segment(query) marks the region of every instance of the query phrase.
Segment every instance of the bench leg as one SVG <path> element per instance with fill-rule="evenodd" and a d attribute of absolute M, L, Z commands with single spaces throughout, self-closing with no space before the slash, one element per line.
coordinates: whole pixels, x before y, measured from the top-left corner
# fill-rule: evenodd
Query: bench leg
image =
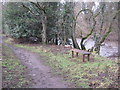
<path fill-rule="evenodd" d="M 76 57 L 78 57 L 78 52 L 76 52 Z"/>
<path fill-rule="evenodd" d="M 82 60 L 83 58 L 83 63 L 84 61 L 85 55 L 83 55 Z"/>
<path fill-rule="evenodd" d="M 72 51 L 72 58 L 74 58 L 74 51 Z"/>
<path fill-rule="evenodd" d="M 88 62 L 90 59 L 90 55 L 88 53 Z"/>

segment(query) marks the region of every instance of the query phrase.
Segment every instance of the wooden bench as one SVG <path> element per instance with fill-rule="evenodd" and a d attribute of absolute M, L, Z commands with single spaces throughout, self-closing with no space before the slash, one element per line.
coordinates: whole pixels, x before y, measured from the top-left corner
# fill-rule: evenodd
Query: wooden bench
<path fill-rule="evenodd" d="M 78 53 L 81 53 L 82 55 L 82 59 L 84 63 L 85 60 L 85 56 L 86 54 L 89 62 L 90 56 L 90 52 L 85 51 L 83 50 L 75 49 L 71 49 L 72 53 L 72 58 L 74 58 L 74 52 L 76 52 L 76 57 L 78 57 Z"/>

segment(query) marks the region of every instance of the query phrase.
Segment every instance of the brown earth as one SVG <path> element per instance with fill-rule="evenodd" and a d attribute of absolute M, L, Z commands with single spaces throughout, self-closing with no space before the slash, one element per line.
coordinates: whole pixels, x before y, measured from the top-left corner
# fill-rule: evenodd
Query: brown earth
<path fill-rule="evenodd" d="M 33 82 L 32 81 L 32 85 L 29 87 L 34 88 L 66 88 L 71 87 L 70 84 L 67 83 L 63 81 L 63 78 L 61 77 L 56 76 L 52 74 L 52 72 L 51 68 L 45 65 L 44 64 L 44 58 L 41 56 L 37 54 L 24 49 L 14 47 L 10 45 L 5 44 L 7 45 L 6 46 L 10 47 L 18 57 L 21 61 L 23 64 L 23 65 L 27 66 L 28 73 L 28 75 L 29 73 L 28 78 L 31 77 Z"/>

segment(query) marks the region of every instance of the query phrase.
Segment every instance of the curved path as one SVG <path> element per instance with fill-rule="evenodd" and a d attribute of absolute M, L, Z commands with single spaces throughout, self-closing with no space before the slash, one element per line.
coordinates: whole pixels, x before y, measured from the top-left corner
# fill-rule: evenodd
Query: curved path
<path fill-rule="evenodd" d="M 64 80 L 60 77 L 58 77 L 54 75 L 51 73 L 51 69 L 47 66 L 45 66 L 43 60 L 44 62 L 44 58 L 35 53 L 28 51 L 25 49 L 18 48 L 11 46 L 13 45 L 3 44 L 11 48 L 21 61 L 26 67 L 27 65 L 28 73 L 29 73 L 28 78 L 30 74 L 31 78 L 32 76 L 32 80 L 34 83 L 33 82 L 31 88 L 68 88 L 68 84 L 65 82 L 62 81 Z"/>

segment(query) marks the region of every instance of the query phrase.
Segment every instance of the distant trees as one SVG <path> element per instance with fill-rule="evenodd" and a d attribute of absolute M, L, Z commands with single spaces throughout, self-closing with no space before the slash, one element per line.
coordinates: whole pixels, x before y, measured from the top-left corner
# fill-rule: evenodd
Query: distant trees
<path fill-rule="evenodd" d="M 96 2 L 98 3 L 80 3 L 81 7 L 82 9 L 77 12 L 76 15 L 78 15 L 78 19 L 76 24 L 80 26 L 81 26 L 81 27 L 79 27 L 79 30 L 82 29 L 79 35 L 81 36 L 81 41 L 80 43 L 81 49 L 86 50 L 85 43 L 84 43 L 86 39 L 90 38 L 92 36 L 94 38 L 95 44 L 90 50 L 91 51 L 97 51 L 95 52 L 99 54 L 100 52 L 100 48 L 103 44 L 106 39 L 107 39 L 108 35 L 112 32 L 112 28 L 116 29 L 118 28 L 114 28 L 118 26 L 118 24 L 115 25 L 115 24 L 117 20 L 116 18 L 119 12 L 120 12 L 118 8 L 117 9 L 117 4 L 119 3 L 109 2 L 98 2 L 100 3 Z M 87 32 L 86 34 L 82 34 L 86 32 Z M 83 25 L 83 24 L 86 25 L 83 27 Z M 88 12 L 90 11 L 91 13 Z M 79 12 L 79 16 L 78 14 Z"/>
<path fill-rule="evenodd" d="M 72 18 L 71 13 L 73 12 L 72 3 L 63 3 L 65 4 L 58 2 L 31 2 L 25 3 L 17 2 L 11 3 L 13 2 L 9 2 L 4 5 L 3 16 L 5 16 L 4 19 L 4 24 L 5 28 L 4 30 L 9 32 L 10 36 L 11 36 L 14 38 L 20 39 L 22 38 L 26 38 L 26 40 L 32 37 L 38 38 L 38 42 L 39 41 L 46 44 L 47 43 L 53 43 L 58 45 L 58 40 L 62 40 L 61 41 L 63 45 L 67 44 L 68 40 L 68 38 L 71 38 L 71 34 L 72 26 L 71 27 L 72 22 Z M 9 22 L 11 23 L 8 23 Z"/>
<path fill-rule="evenodd" d="M 100 48 L 108 36 L 112 31 L 115 31 L 113 27 L 115 27 L 112 25 L 115 25 L 117 27 L 114 23 L 115 23 L 115 22 L 117 19 L 118 13 L 120 13 L 120 9 L 117 8 L 118 5 L 116 4 L 118 3 L 110 3 L 100 2 L 99 5 L 100 5 L 98 9 L 98 10 L 100 13 L 97 20 L 97 24 L 98 22 L 99 24 L 100 25 L 96 26 L 96 29 L 98 29 L 96 33 L 93 34 L 95 34 L 94 38 L 97 38 L 95 40 L 95 44 L 93 48 L 95 52 L 99 54 L 100 52 Z M 108 9 L 109 6 L 113 7 L 110 9 L 111 8 Z M 115 4 L 116 6 L 114 6 Z"/>
<path fill-rule="evenodd" d="M 19 3 L 15 3 L 14 1 L 14 3 L 10 2 L 11 3 L 6 3 L 6 5 L 4 7 L 3 12 L 4 28 L 5 31 L 8 32 L 11 37 L 22 40 L 24 43 L 24 40 L 27 41 L 31 38 L 29 37 L 35 37 L 39 39 L 40 39 L 41 35 L 41 31 L 42 27 L 41 22 L 37 21 L 41 18 L 35 16 L 31 14 L 30 13 L 28 10 L 23 8 L 20 2 Z"/>
<path fill-rule="evenodd" d="M 13 37 L 18 39 L 23 38 L 29 39 L 29 37 L 35 37 L 39 39 L 42 43 L 47 43 L 47 39 L 48 41 L 50 36 L 51 35 L 53 34 L 47 34 L 52 32 L 51 31 L 52 29 L 54 34 L 54 32 L 53 28 L 56 29 L 51 25 L 56 25 L 55 22 L 55 21 L 57 18 L 55 16 L 56 13 L 55 9 L 57 5 L 57 3 L 42 3 L 36 2 L 38 3 L 32 2 L 27 3 L 13 2 L 15 3 L 10 2 L 8 4 L 7 2 L 4 6 L 3 14 L 4 18 L 4 21 L 5 31 L 7 28 L 8 27 L 9 34 Z"/>
<path fill-rule="evenodd" d="M 74 20 L 73 22 L 74 8 L 74 3 L 72 2 L 66 2 L 66 4 L 65 2 L 63 6 L 62 17 L 62 26 L 61 24 L 62 30 L 63 44 L 64 45 L 68 43 L 68 39 L 71 38 L 72 38 L 73 41 L 73 46 L 74 44 L 74 39 L 71 37 L 73 37 L 73 29 L 74 31 L 73 26 Z"/>
<path fill-rule="evenodd" d="M 22 3 L 23 7 L 27 9 L 27 10 L 31 12 L 31 15 L 32 13 L 35 17 L 36 13 L 38 18 L 39 16 L 42 27 L 42 29 L 41 33 L 42 43 L 46 44 L 48 41 L 51 33 L 49 32 L 54 28 L 52 27 L 56 27 L 52 25 L 54 24 L 55 25 L 57 24 L 55 23 L 57 15 L 56 15 L 56 11 L 57 5 L 59 3 L 55 3 L 49 2 L 50 3 L 36 2 L 30 2 L 29 5 L 25 5 L 25 3 Z M 52 35 L 54 33 L 53 31 Z M 55 18 L 55 14 L 56 16 L 56 17 Z"/>
<path fill-rule="evenodd" d="M 64 45 L 68 44 L 70 38 L 72 39 L 74 48 L 83 49 L 81 50 L 86 50 L 85 44 L 85 40 L 86 40 L 92 36 L 94 38 L 95 44 L 91 50 L 92 51 L 96 51 L 99 55 L 100 48 L 102 44 L 106 39 L 111 32 L 112 32 L 112 28 L 114 28 L 116 24 L 115 25 L 117 15 L 120 11 L 117 7 L 117 3 L 111 2 L 105 3 L 107 2 L 97 2 L 85 3 L 83 2 L 79 4 L 80 6 L 76 11 L 75 7 L 79 5 L 73 2 L 63 2 L 65 3 L 57 2 L 29 2 L 25 3 L 19 2 L 8 2 L 3 5 L 3 22 L 4 30 L 5 34 L 6 32 L 15 39 L 28 41 L 32 39 L 33 40 L 41 42 L 45 44 L 54 44 L 58 45 L 58 41 L 61 41 L 61 44 Z M 81 37 L 81 41 L 80 44 L 81 48 L 79 47 L 76 38 L 77 33 Z"/>

